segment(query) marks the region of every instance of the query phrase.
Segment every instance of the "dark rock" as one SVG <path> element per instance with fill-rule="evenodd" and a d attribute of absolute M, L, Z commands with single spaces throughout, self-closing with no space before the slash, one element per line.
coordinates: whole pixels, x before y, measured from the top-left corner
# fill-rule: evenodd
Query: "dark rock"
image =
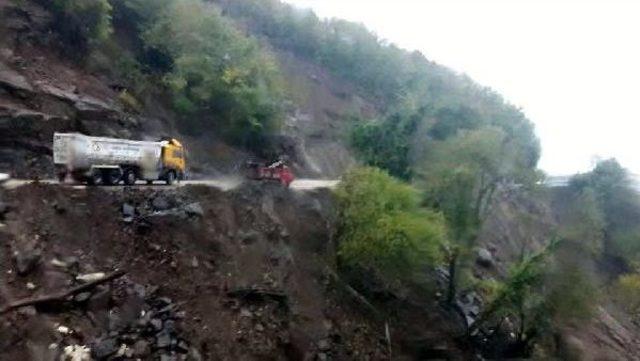
<path fill-rule="evenodd" d="M 200 217 L 204 216 L 204 211 L 200 203 L 196 202 L 195 203 L 191 203 L 185 206 L 184 210 L 187 215 L 192 216 Z"/>
<path fill-rule="evenodd" d="M 187 342 L 183 340 L 180 340 L 177 345 L 177 351 L 181 353 L 188 353 L 189 351 L 189 346 Z"/>
<path fill-rule="evenodd" d="M 0 219 L 3 219 L 6 214 L 9 210 L 9 206 L 5 203 L 1 201 L 0 202 Z"/>
<path fill-rule="evenodd" d="M 144 357 L 150 354 L 150 347 L 148 342 L 144 340 L 138 340 L 138 342 L 137 340 L 133 346 L 134 354 L 134 355 L 138 357 Z"/>
<path fill-rule="evenodd" d="M 32 93 L 34 90 L 25 77 L 13 70 L 7 66 L 2 62 L 0 62 L 0 87 L 8 89 L 12 91 L 17 91 L 20 93 Z"/>
<path fill-rule="evenodd" d="M 322 351 L 326 351 L 330 349 L 331 347 L 329 340 L 325 339 L 321 339 L 323 340 L 318 341 L 318 349 Z"/>
<path fill-rule="evenodd" d="M 29 316 L 34 316 L 38 313 L 37 312 L 36 308 L 32 306 L 27 306 L 29 307 L 23 307 L 17 310 L 20 315 L 31 317 Z"/>
<path fill-rule="evenodd" d="M 175 321 L 171 320 L 168 320 L 164 322 L 164 330 L 170 334 L 172 334 L 172 335 L 176 333 L 176 330 Z"/>
<path fill-rule="evenodd" d="M 108 289 L 104 289 L 93 294 L 90 299 L 88 305 L 88 309 L 92 311 L 104 310 L 109 308 L 111 298 L 111 294 Z"/>
<path fill-rule="evenodd" d="M 252 244 L 256 242 L 260 239 L 260 233 L 259 233 L 255 231 L 251 230 L 246 232 L 239 231 L 238 236 L 239 240 L 244 244 Z"/>
<path fill-rule="evenodd" d="M 171 206 L 169 202 L 165 197 L 161 196 L 157 196 L 157 197 L 153 199 L 152 204 L 153 209 L 156 211 L 162 211 L 167 210 L 171 208 Z"/>
<path fill-rule="evenodd" d="M 14 258 L 18 274 L 22 276 L 29 274 L 32 271 L 39 265 L 41 258 L 42 252 L 38 249 L 31 249 L 33 250 L 16 251 L 14 254 Z"/>
<path fill-rule="evenodd" d="M 156 347 L 159 348 L 166 348 L 170 346 L 172 340 L 170 334 L 164 330 L 163 330 L 156 335 Z"/>
<path fill-rule="evenodd" d="M 124 218 L 133 218 L 135 215 L 135 207 L 127 203 L 124 203 L 122 206 L 122 213 Z"/>
<path fill-rule="evenodd" d="M 66 212 L 66 208 L 58 203 L 54 201 L 52 205 L 52 206 L 56 213 L 60 214 L 64 214 Z"/>
<path fill-rule="evenodd" d="M 187 360 L 192 361 L 202 361 L 203 359 L 201 354 L 196 348 L 192 347 L 189 351 L 189 353 L 187 359 Z"/>
<path fill-rule="evenodd" d="M 170 298 L 166 297 L 160 297 L 156 299 L 156 300 L 158 307 L 164 307 L 172 304 L 172 300 Z"/>
<path fill-rule="evenodd" d="M 492 255 L 488 250 L 484 248 L 479 248 L 481 249 L 478 249 L 476 261 L 479 265 L 483 266 L 488 268 L 493 266 L 494 262 L 493 256 Z"/>
<path fill-rule="evenodd" d="M 328 357 L 326 353 L 322 352 L 317 354 L 317 360 L 320 361 L 327 361 L 328 359 Z"/>
<path fill-rule="evenodd" d="M 91 348 L 93 357 L 98 360 L 102 360 L 107 358 L 107 357 L 112 355 L 118 351 L 118 346 L 115 338 L 107 338 L 105 339 L 97 340 Z"/>
<path fill-rule="evenodd" d="M 160 357 L 160 361 L 177 361 L 177 357 L 174 355 L 166 354 L 162 354 Z"/>
<path fill-rule="evenodd" d="M 158 332 L 163 329 L 162 324 L 162 320 L 153 318 L 155 319 L 151 319 L 151 320 L 149 323 L 154 330 L 154 331 Z"/>
<path fill-rule="evenodd" d="M 91 293 L 89 292 L 78 293 L 74 298 L 74 301 L 79 303 L 83 303 L 89 300 L 91 296 Z"/>
<path fill-rule="evenodd" d="M 125 325 L 119 313 L 117 312 L 112 311 L 108 313 L 109 329 L 111 331 L 120 331 Z"/>

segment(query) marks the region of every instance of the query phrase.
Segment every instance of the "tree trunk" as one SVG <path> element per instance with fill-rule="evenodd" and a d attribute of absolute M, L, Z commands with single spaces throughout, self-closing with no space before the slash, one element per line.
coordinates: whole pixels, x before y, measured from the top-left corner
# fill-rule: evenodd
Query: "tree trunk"
<path fill-rule="evenodd" d="M 457 287 L 456 274 L 457 268 L 458 254 L 458 250 L 454 250 L 449 258 L 449 266 L 448 264 L 449 274 L 448 290 L 447 299 L 447 304 L 452 305 L 454 304 L 456 295 Z"/>

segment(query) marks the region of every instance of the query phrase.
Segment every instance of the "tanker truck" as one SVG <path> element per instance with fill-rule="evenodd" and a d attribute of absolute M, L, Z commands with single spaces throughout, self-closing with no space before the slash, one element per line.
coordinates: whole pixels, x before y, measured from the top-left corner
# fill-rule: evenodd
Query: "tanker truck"
<path fill-rule="evenodd" d="M 53 155 L 57 178 L 62 182 L 69 177 L 78 182 L 85 182 L 91 185 L 115 185 L 121 182 L 127 185 L 133 185 L 138 180 L 143 180 L 150 184 L 157 180 L 163 181 L 170 185 L 179 180 L 185 179 L 185 151 L 182 145 L 178 140 L 170 138 L 164 138 L 159 141 L 138 141 L 122 139 L 89 136 L 78 133 L 54 133 L 53 146 Z"/>

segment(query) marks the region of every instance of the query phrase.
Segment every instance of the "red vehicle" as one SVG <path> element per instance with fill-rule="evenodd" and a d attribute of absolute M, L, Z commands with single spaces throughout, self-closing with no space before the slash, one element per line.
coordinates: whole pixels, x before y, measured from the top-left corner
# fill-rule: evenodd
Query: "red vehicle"
<path fill-rule="evenodd" d="M 247 172 L 246 176 L 251 179 L 258 180 L 273 180 L 278 181 L 287 188 L 295 178 L 290 168 L 282 161 L 278 161 L 267 166 L 261 163 L 253 162 L 247 162 Z"/>

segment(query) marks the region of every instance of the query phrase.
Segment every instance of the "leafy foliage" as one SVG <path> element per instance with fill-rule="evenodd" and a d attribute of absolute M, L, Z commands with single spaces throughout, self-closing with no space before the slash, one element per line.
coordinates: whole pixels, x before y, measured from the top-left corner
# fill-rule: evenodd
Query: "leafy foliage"
<path fill-rule="evenodd" d="M 443 212 L 449 223 L 456 239 L 460 241 L 468 241 L 473 239 L 490 204 L 493 196 L 499 184 L 509 182 L 532 182 L 536 176 L 534 171 L 523 165 L 518 148 L 514 145 L 505 132 L 496 127 L 486 127 L 475 130 L 461 131 L 457 136 L 441 141 L 433 142 L 426 155 L 418 177 L 418 182 L 427 192 L 427 201 Z"/>
<path fill-rule="evenodd" d="M 605 216 L 603 213 L 594 190 L 589 186 L 571 195 L 563 216 L 563 220 L 559 226 L 559 236 L 567 240 L 578 242 L 588 249 L 592 255 L 599 255 L 603 249 L 603 243 L 605 223 Z"/>
<path fill-rule="evenodd" d="M 420 120 L 417 116 L 404 116 L 400 114 L 394 114 L 389 117 L 381 121 L 373 122 L 362 122 L 357 125 L 351 134 L 352 138 L 352 143 L 359 151 L 360 158 L 368 165 L 380 168 L 388 171 L 391 175 L 404 180 L 409 180 L 412 176 L 412 169 L 409 158 L 410 148 L 410 138 Z"/>
<path fill-rule="evenodd" d="M 505 280 L 499 284 L 493 298 L 489 302 L 472 328 L 479 328 L 489 322 L 498 322 L 506 317 L 517 320 L 519 327 L 516 337 L 522 348 L 522 354 L 527 355 L 532 351 L 534 344 L 544 338 L 552 329 L 560 329 L 568 324 L 587 319 L 593 314 L 597 298 L 595 286 L 582 267 L 571 259 L 569 248 L 559 251 L 563 245 L 557 240 L 553 240 L 540 251 L 526 257 L 521 261 L 512 266 Z"/>
<path fill-rule="evenodd" d="M 479 86 L 466 76 L 459 75 L 446 68 L 431 62 L 418 52 L 407 52 L 381 39 L 361 25 L 335 19 L 321 20 L 312 11 L 300 10 L 276 0 L 217 0 L 230 15 L 244 22 L 249 29 L 268 38 L 271 43 L 325 67 L 341 78 L 349 80 L 368 96 L 378 100 L 379 107 L 384 115 L 370 124 L 356 127 L 353 145 L 367 164 L 380 167 L 401 178 L 408 179 L 414 172 L 415 165 L 408 154 L 412 152 L 420 153 L 421 149 L 412 149 L 413 144 L 420 146 L 427 141 L 425 134 L 414 134 L 416 122 L 434 125 L 428 134 L 439 141 L 455 136 L 459 130 L 473 130 L 483 126 L 493 126 L 501 129 L 523 156 L 523 165 L 531 168 L 535 167 L 540 151 L 538 141 L 533 132 L 533 127 L 520 110 L 508 104 L 495 92 Z M 414 140 L 415 135 L 423 138 Z"/>
<path fill-rule="evenodd" d="M 386 275 L 407 275 L 439 260 L 441 247 L 446 243 L 446 233 L 445 222 L 440 214 L 420 207 L 420 195 L 415 189 L 394 179 L 382 171 L 374 168 L 358 168 L 345 175 L 336 193 L 339 211 L 339 257 L 345 264 L 363 268 L 377 270 Z"/>
<path fill-rule="evenodd" d="M 280 109 L 280 92 L 277 81 L 278 77 L 277 68 L 274 62 L 259 46 L 256 41 L 244 36 L 223 18 L 217 9 L 198 0 L 176 0 L 167 7 L 143 36 L 146 44 L 171 56 L 174 64 L 173 70 L 165 76 L 165 82 L 175 94 L 175 108 L 189 118 L 196 118 L 212 125 L 218 125 L 233 140 L 244 145 L 255 145 L 262 134 L 267 133 L 276 127 Z"/>
<path fill-rule="evenodd" d="M 44 5 L 53 11 L 54 17 L 52 28 L 61 36 L 64 43 L 73 50 L 81 55 L 85 55 L 90 48 L 107 39 L 112 32 L 111 16 L 112 8 L 108 0 L 97 0 L 93 1 L 79 0 L 55 0 L 51 1 L 43 1 Z"/>
<path fill-rule="evenodd" d="M 599 162 L 592 172 L 575 176 L 570 183 L 570 189 L 577 193 L 582 192 L 593 192 L 599 212 L 603 215 L 603 251 L 605 255 L 619 257 L 630 263 L 635 262 L 640 254 L 640 198 L 633 188 L 627 171 L 614 159 Z"/>
<path fill-rule="evenodd" d="M 636 315 L 640 312 L 640 274 L 633 273 L 631 274 L 626 274 L 619 277 L 614 286 L 613 290 L 614 298 L 625 307 L 627 311 Z"/>

